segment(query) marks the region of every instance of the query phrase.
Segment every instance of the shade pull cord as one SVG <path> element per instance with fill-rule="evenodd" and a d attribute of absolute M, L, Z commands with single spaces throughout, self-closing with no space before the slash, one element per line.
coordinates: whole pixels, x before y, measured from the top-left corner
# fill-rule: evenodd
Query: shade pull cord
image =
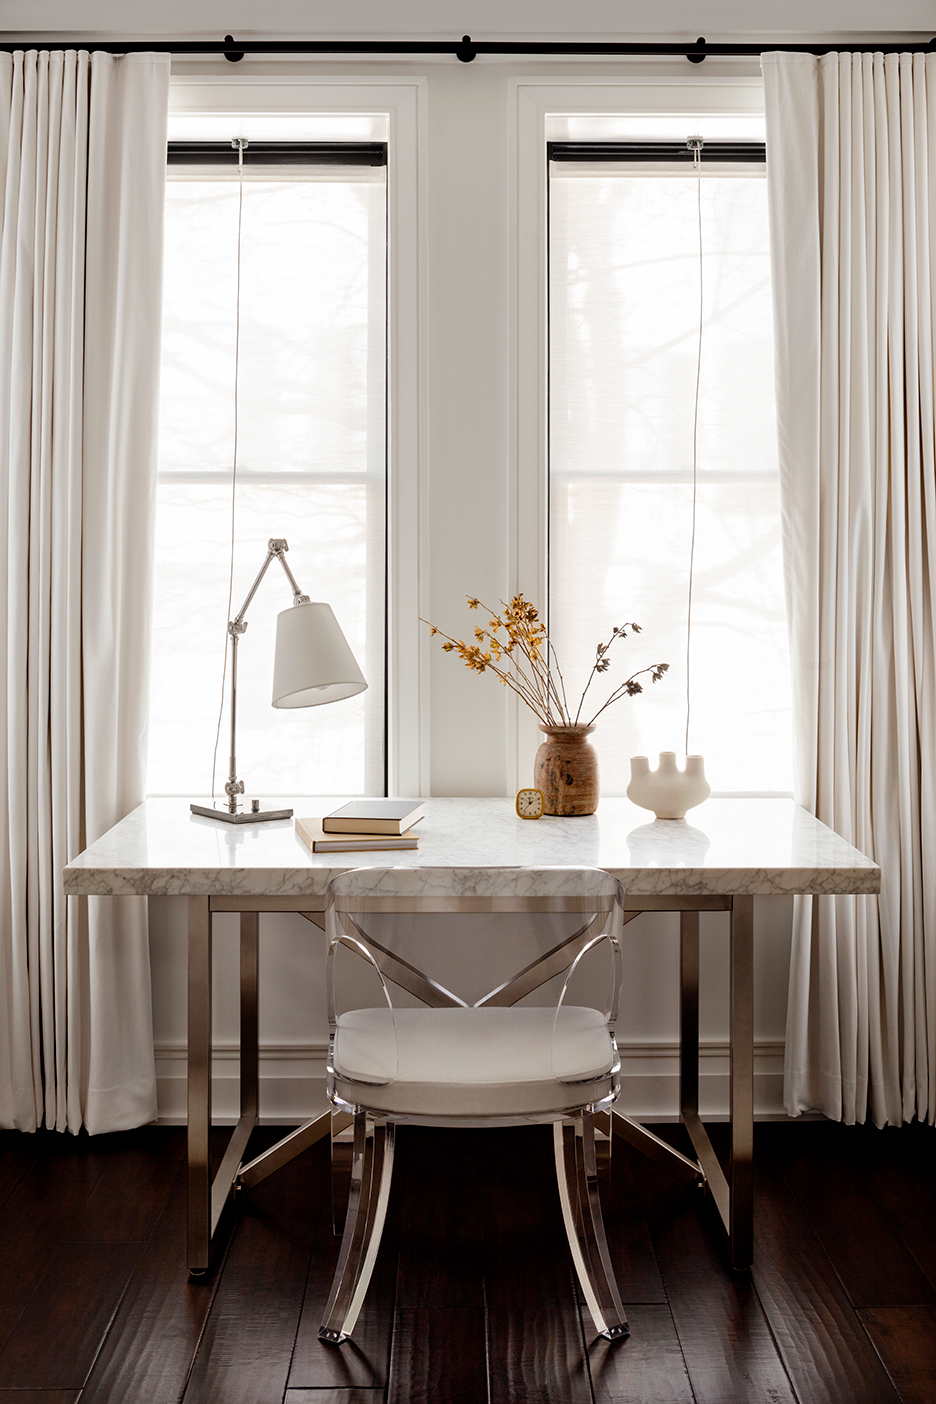
<path fill-rule="evenodd" d="M 688 138 L 687 145 L 693 153 L 693 169 L 696 177 L 697 191 L 698 264 L 699 300 L 697 366 L 694 399 L 692 446 L 692 495 L 690 551 L 688 581 L 686 653 L 686 708 L 685 755 L 689 755 L 689 736 L 691 705 L 691 639 L 697 506 L 698 436 L 703 337 L 704 290 L 703 267 L 703 238 L 701 192 L 701 157 L 703 140 L 699 135 Z"/>
<path fill-rule="evenodd" d="M 225 622 L 230 621 L 233 592 L 236 508 L 236 489 L 238 454 L 239 414 L 239 369 L 241 302 L 241 272 L 243 193 L 243 153 L 249 142 L 244 138 L 234 138 L 230 145 L 238 151 L 238 213 L 236 259 L 235 327 L 233 407 L 233 445 L 231 491 L 231 524 L 229 584 Z M 212 760 L 211 797 L 214 802 L 216 791 L 216 762 L 223 716 L 230 643 L 229 632 L 226 627 L 219 709 Z"/>

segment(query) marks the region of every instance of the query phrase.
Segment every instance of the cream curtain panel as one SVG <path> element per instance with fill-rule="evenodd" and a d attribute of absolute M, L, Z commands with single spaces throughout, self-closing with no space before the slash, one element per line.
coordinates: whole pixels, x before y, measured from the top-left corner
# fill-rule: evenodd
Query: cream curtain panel
<path fill-rule="evenodd" d="M 936 605 L 936 444 L 934 440 L 934 316 L 936 240 L 936 58 L 922 55 L 764 55 L 784 544 L 791 637 L 797 800 L 882 865 L 882 897 L 798 899 L 795 916 L 786 1051 L 786 1105 L 792 1115 L 813 1108 L 847 1122 L 899 1123 L 915 1116 L 932 1121 L 936 1112 L 936 672 L 934 668 L 934 609 Z"/>
<path fill-rule="evenodd" d="M 72 52 L 0 54 L 0 705 L 4 742 L 0 754 L 0 1125 L 7 1128 L 108 1131 L 140 1125 L 156 1115 L 145 899 L 65 899 L 60 886 L 62 865 L 142 799 L 144 776 L 166 133 L 169 55 L 112 56 Z"/>

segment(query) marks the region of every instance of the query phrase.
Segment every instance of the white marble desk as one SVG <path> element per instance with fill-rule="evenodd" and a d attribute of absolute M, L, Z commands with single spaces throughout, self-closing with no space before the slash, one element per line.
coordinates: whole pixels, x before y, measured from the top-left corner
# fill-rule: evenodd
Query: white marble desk
<path fill-rule="evenodd" d="M 677 1175 L 704 1182 L 721 1213 L 735 1268 L 749 1267 L 752 1255 L 753 1037 L 753 899 L 755 895 L 877 893 L 881 874 L 876 865 L 788 799 L 711 799 L 691 812 L 691 822 L 659 821 L 622 799 L 603 800 L 596 815 L 585 818 L 520 820 L 510 799 L 427 799 L 418 851 L 312 854 L 296 835 L 291 820 L 236 827 L 192 815 L 182 799 L 149 799 L 69 864 L 64 873 L 64 890 L 71 895 L 186 895 L 189 899 L 188 1053 L 189 1267 L 196 1276 L 207 1269 L 213 1234 L 232 1186 L 256 1183 L 331 1129 L 326 1113 L 245 1166 L 241 1159 L 258 1112 L 257 1013 L 259 912 L 294 910 L 321 926 L 326 887 L 333 874 L 358 866 L 458 867 L 583 865 L 599 867 L 615 875 L 624 887 L 626 911 L 669 910 L 681 912 L 681 1112 L 699 1159 L 681 1157 L 636 1123 L 614 1112 L 612 1129 Z M 731 924 L 731 1166 L 727 1178 L 720 1168 L 698 1114 L 698 1025 L 699 911 L 728 910 Z M 211 1042 L 211 921 L 217 910 L 241 913 L 241 1117 L 212 1186 L 209 1157 Z M 304 816 L 317 817 L 344 801 L 339 797 L 279 801 Z"/>
<path fill-rule="evenodd" d="M 71 894 L 117 894 L 295 897 L 322 896 L 333 873 L 359 866 L 542 866 L 565 864 L 596 866 L 615 874 L 627 892 L 643 896 L 871 892 L 879 891 L 879 868 L 789 799 L 711 799 L 692 811 L 688 821 L 657 821 L 625 799 L 605 799 L 593 817 L 523 821 L 515 815 L 512 799 L 427 799 L 418 850 L 347 854 L 311 854 L 289 820 L 234 827 L 189 814 L 187 802 L 175 799 L 148 799 L 65 868 L 65 891 Z M 285 800 L 300 815 L 318 815 L 343 802 L 343 797 Z"/>

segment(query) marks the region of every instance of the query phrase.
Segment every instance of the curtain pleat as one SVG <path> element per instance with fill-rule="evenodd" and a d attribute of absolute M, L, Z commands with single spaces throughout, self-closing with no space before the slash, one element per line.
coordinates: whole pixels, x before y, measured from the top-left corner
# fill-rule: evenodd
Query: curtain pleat
<path fill-rule="evenodd" d="M 936 427 L 934 423 L 934 247 L 936 210 L 936 59 L 922 55 L 764 55 L 784 546 L 793 678 L 797 800 L 882 865 L 882 896 L 796 899 L 786 1051 L 786 1105 L 792 1115 L 816 1107 L 835 1119 L 889 1123 L 936 1116 L 936 937 L 934 749 L 936 714 L 933 619 L 936 590 Z"/>
<path fill-rule="evenodd" d="M 0 55 L 0 543 L 3 549 L 0 660 L 5 747 L 0 768 L 0 1009 L 0 1125 L 28 1130 L 41 1126 L 97 1132 L 139 1125 L 156 1115 L 145 900 L 64 898 L 61 881 L 63 865 L 143 799 L 144 787 L 166 128 L 169 63 L 167 55 L 113 56 L 59 51 Z"/>

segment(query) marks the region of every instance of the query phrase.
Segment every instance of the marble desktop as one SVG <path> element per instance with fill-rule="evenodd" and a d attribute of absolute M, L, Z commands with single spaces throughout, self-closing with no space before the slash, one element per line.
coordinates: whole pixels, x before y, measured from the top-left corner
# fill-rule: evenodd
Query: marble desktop
<path fill-rule="evenodd" d="M 595 816 L 525 820 L 516 817 L 513 798 L 438 798 L 426 800 L 417 849 L 312 854 L 295 832 L 292 819 L 234 827 L 190 814 L 186 799 L 148 799 L 64 869 L 64 891 L 73 895 L 106 894 L 272 896 L 321 895 L 333 874 L 360 866 L 479 867 L 579 865 L 598 867 L 614 874 L 629 894 L 704 896 L 709 894 L 874 893 L 880 891 L 880 868 L 790 799 L 708 799 L 683 821 L 657 820 L 625 799 L 603 799 Z M 345 801 L 344 796 L 274 801 L 293 807 L 298 816 L 319 818 Z"/>

